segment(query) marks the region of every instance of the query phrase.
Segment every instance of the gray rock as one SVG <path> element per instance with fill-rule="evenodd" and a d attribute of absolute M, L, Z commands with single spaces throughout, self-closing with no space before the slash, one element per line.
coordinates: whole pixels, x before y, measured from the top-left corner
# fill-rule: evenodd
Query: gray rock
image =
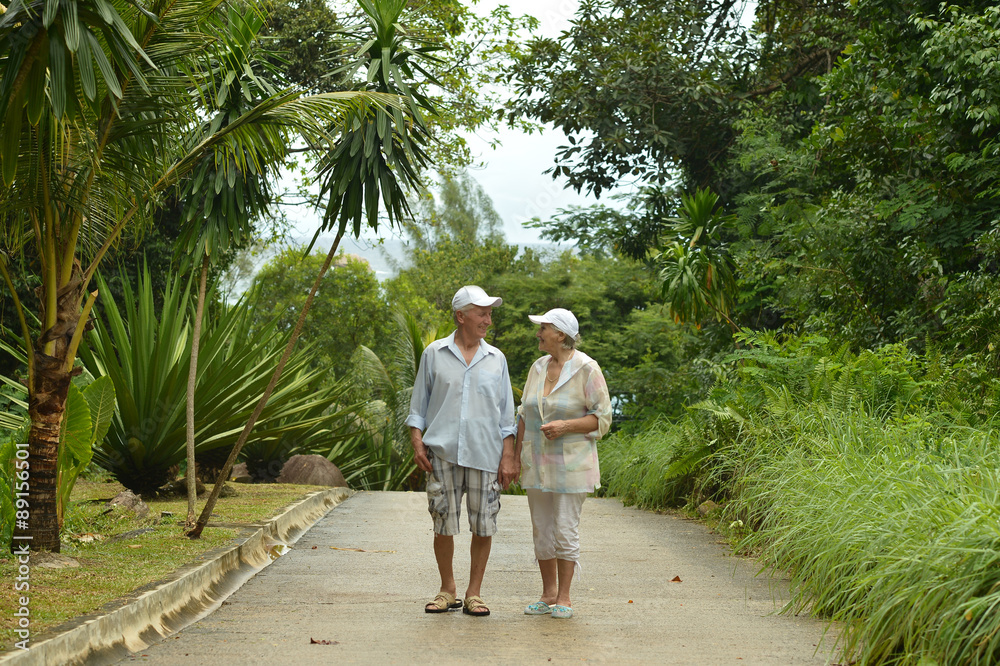
<path fill-rule="evenodd" d="M 134 513 L 135 517 L 140 520 L 146 517 L 149 512 L 149 507 L 146 503 L 142 501 L 141 497 L 126 489 L 107 502 L 109 506 L 120 506 Z"/>
<path fill-rule="evenodd" d="M 706 516 L 717 509 L 720 508 L 718 504 L 711 500 L 707 500 L 698 506 L 697 509 L 698 513 L 702 516 Z"/>
<path fill-rule="evenodd" d="M 280 474 L 276 480 L 277 483 L 282 483 L 325 486 L 330 487 L 349 487 L 338 467 L 322 456 L 315 454 L 311 455 L 294 455 L 284 465 Z"/>
<path fill-rule="evenodd" d="M 187 497 L 187 478 L 181 477 L 161 486 L 157 491 L 156 495 L 161 498 L 180 497 Z M 206 491 L 205 485 L 201 480 L 196 478 L 196 496 L 201 497 Z"/>
<path fill-rule="evenodd" d="M 231 471 L 229 480 L 236 483 L 252 483 L 253 480 L 251 475 L 245 462 L 241 462 L 234 465 Z"/>

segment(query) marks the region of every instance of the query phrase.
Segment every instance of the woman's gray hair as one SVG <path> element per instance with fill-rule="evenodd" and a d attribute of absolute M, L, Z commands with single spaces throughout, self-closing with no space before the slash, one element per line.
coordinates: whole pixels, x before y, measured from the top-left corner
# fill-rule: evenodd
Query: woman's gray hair
<path fill-rule="evenodd" d="M 581 336 L 578 334 L 571 336 L 562 331 L 554 327 L 552 328 L 563 335 L 562 346 L 565 349 L 571 350 L 576 348 L 581 343 Z"/>

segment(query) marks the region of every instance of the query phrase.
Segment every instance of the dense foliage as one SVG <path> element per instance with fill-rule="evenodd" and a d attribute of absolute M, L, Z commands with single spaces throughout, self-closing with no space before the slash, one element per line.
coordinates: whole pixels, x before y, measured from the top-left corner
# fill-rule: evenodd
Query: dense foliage
<path fill-rule="evenodd" d="M 380 350 L 393 327 L 391 311 L 383 296 L 379 283 L 366 262 L 360 258 L 341 254 L 323 280 L 302 333 L 304 339 L 311 347 L 311 366 L 333 378 L 345 378 L 348 374 L 351 356 L 360 344 Z M 253 288 L 257 295 L 251 321 L 251 336 L 275 326 L 286 334 L 292 330 L 314 279 L 324 261 L 324 255 L 315 253 L 305 256 L 303 247 L 292 247 L 284 250 L 264 264 L 255 276 Z"/>
<path fill-rule="evenodd" d="M 0 318 L 5 330 L 0 451 L 0 513 L 9 517 L 16 440 L 25 438 L 24 361 L 50 362 L 57 334 L 71 343 L 58 349 L 66 409 L 63 453 L 52 473 L 77 475 L 89 454 L 131 487 L 149 491 L 170 477 L 183 457 L 181 405 L 190 340 L 188 288 L 166 269 L 251 241 L 276 193 L 244 174 L 263 176 L 287 157 L 280 130 L 245 114 L 289 79 L 296 89 L 260 112 L 276 114 L 302 90 L 404 93 L 411 117 L 361 115 L 340 126 L 339 142 L 317 158 L 326 232 L 376 226 L 381 203 L 410 239 L 396 276 L 381 285 L 365 263 L 343 255 L 323 280 L 303 333 L 310 346 L 297 352 L 243 455 L 255 476 L 270 479 L 293 452 L 318 452 L 335 461 L 356 486 L 384 489 L 418 487 L 404 420 L 415 366 L 426 343 L 451 331 L 450 301 L 458 285 L 477 284 L 502 298 L 488 340 L 506 353 L 516 390 L 539 352 L 527 315 L 565 306 L 580 318 L 583 350 L 600 362 L 613 395 L 617 430 L 600 449 L 607 493 L 648 508 L 719 502 L 718 522 L 743 548 L 794 578 L 791 610 L 807 609 L 845 623 L 841 646 L 860 663 L 996 663 L 1000 658 L 994 425 L 1000 396 L 1000 8 L 986 1 L 864 0 L 821 2 L 698 0 L 583 0 L 565 34 L 516 44 L 517 30 L 534 23 L 501 9 L 481 18 L 460 2 L 434 0 L 404 22 L 382 21 L 378 37 L 388 45 L 346 52 L 336 46 L 337 32 L 363 16 L 357 9 L 295 0 L 277 3 L 266 28 L 261 15 L 213 14 L 205 3 L 184 4 L 212 16 L 199 39 L 214 46 L 207 58 L 192 60 L 184 81 L 198 79 L 198 96 L 169 65 L 155 78 L 121 26 L 103 27 L 107 45 L 59 28 L 46 56 L 24 72 L 46 85 L 23 87 L 17 58 L 4 57 L 0 211 L 5 246 L 0 265 L 8 289 L 24 303 L 41 286 L 40 318 L 5 299 Z M 273 257 L 256 277 L 253 306 L 210 302 L 197 381 L 200 464 L 230 449 L 302 308 L 323 259 L 294 247 Z M 624 206 L 577 208 L 532 223 L 546 238 L 577 243 L 572 252 L 544 253 L 511 245 L 487 196 L 460 168 L 471 160 L 457 131 L 495 123 L 502 89 L 485 84 L 510 78 L 513 86 L 504 116 L 516 123 L 549 122 L 568 136 L 550 172 L 571 186 L 598 194 L 625 183 L 635 185 Z M 148 246 L 158 282 L 102 284 L 97 329 L 84 336 L 93 297 L 83 289 L 118 236 L 142 237 L 130 217 L 159 226 Z M 48 3 L 37 18 L 15 2 L 0 23 L 0 40 L 16 43 L 16 15 L 45 28 L 70 21 L 68 3 Z M 74 186 L 45 204 L 68 222 L 50 227 L 23 194 L 48 173 Z M 58 129 L 83 148 L 42 166 L 37 148 Z M 416 196 L 408 193 L 433 158 L 440 161 L 441 182 Z M 332 98 L 312 110 L 330 113 L 309 138 L 321 144 L 338 120 Z M 127 2 L 115 4 L 134 25 L 156 32 Z M 176 153 L 162 150 L 161 129 L 185 137 Z M 79 340 L 88 374 L 69 384 Z M 188 57 L 195 49 L 182 40 L 153 52 Z M 113 396 L 118 402 L 106 438 L 100 430 Z M 364 0 L 369 17 L 389 17 L 401 4 L 379 10 Z M 195 150 L 205 136 L 218 143 L 217 155 Z M 273 37 L 266 48 L 246 35 L 260 30 Z M 27 356 L 15 349 L 10 327 L 26 340 Z M 185 22 L 165 6 L 166 29 Z M 144 105 L 164 111 L 151 126 Z M 112 49 L 113 67 L 96 54 Z"/>
<path fill-rule="evenodd" d="M 644 185 L 625 212 L 577 210 L 540 225 L 555 239 L 574 239 L 641 257 L 673 240 L 669 220 L 681 206 L 681 192 L 707 186 L 720 196 L 719 206 L 739 220 L 720 237 L 735 268 L 734 318 L 740 327 L 817 332 L 861 348 L 907 340 L 919 349 L 929 339 L 970 351 L 990 353 L 995 329 L 996 241 L 1000 108 L 1000 72 L 995 64 L 1000 42 L 1000 16 L 992 3 L 968 2 L 948 4 L 862 0 L 852 3 L 821 3 L 803 11 L 798 3 L 761 3 L 754 8 L 735 3 L 647 3 L 641 12 L 626 3 L 594 2 L 581 4 L 577 23 L 559 40 L 537 40 L 518 67 L 519 92 L 515 109 L 564 128 L 571 142 L 557 158 L 554 175 L 568 177 L 573 186 L 601 191 L 628 178 Z M 755 21 L 738 22 L 737 14 L 754 10 Z"/>
<path fill-rule="evenodd" d="M 791 571 L 797 595 L 789 610 L 807 609 L 846 623 L 841 646 L 859 663 L 995 663 L 1000 657 L 996 563 L 995 419 L 998 408 L 998 223 L 1000 219 L 1000 12 L 994 3 L 854 0 L 848 3 L 626 2 L 598 0 L 582 3 L 572 26 L 557 39 L 537 39 L 517 65 L 514 110 L 564 129 L 568 140 L 551 171 L 575 187 L 600 193 L 629 181 L 640 185 L 625 208 L 574 209 L 535 223 L 549 239 L 577 241 L 585 254 L 633 256 L 658 272 L 671 315 L 698 324 L 678 366 L 702 368 L 702 394 L 681 415 L 621 430 L 602 446 L 608 492 L 645 507 L 696 505 L 709 498 L 721 504 L 720 525 L 779 571 Z M 719 198 L 711 213 L 725 222 L 698 233 L 678 226 L 705 187 Z"/>

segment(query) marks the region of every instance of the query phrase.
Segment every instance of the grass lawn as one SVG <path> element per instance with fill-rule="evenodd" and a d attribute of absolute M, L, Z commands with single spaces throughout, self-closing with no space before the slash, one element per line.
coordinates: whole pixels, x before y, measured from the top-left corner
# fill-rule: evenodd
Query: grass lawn
<path fill-rule="evenodd" d="M 14 632 L 18 620 L 13 614 L 19 606 L 18 597 L 29 596 L 31 639 L 35 640 L 46 630 L 75 617 L 90 613 L 142 586 L 162 579 L 183 565 L 203 558 L 206 552 L 230 543 L 238 534 L 241 525 L 250 525 L 274 516 L 285 506 L 320 488 L 283 484 L 230 484 L 238 495 L 218 500 L 211 522 L 226 523 L 226 528 L 207 527 L 198 541 L 185 538 L 181 524 L 186 515 L 187 503 L 185 498 L 147 501 L 151 511 L 146 519 L 139 520 L 118 509 L 109 512 L 106 502 L 124 489 L 117 483 L 92 482 L 80 479 L 75 485 L 64 525 L 61 554 L 78 559 L 80 568 L 52 569 L 31 566 L 28 591 L 15 591 L 18 563 L 9 553 L 0 553 L 0 650 L 10 650 L 19 639 Z M 150 531 L 121 538 L 124 534 L 143 529 Z M 204 505 L 203 499 L 196 508 L 199 513 Z M 160 517 L 164 511 L 174 515 Z"/>

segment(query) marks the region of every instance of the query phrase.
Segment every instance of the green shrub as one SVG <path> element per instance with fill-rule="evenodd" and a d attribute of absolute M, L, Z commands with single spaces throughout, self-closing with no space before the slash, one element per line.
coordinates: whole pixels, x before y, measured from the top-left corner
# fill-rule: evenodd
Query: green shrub
<path fill-rule="evenodd" d="M 941 664 L 996 663 L 1000 656 L 1000 519 L 1000 477 L 994 461 L 1000 440 L 991 432 L 912 418 L 888 422 L 862 413 L 805 409 L 784 418 L 801 424 L 797 442 L 758 440 L 754 461 L 735 487 L 726 511 L 754 527 L 741 546 L 758 553 L 777 570 L 791 572 L 795 596 L 788 610 L 811 608 L 813 612 L 847 624 L 841 640 L 847 653 L 863 663 L 917 663 L 922 656 Z"/>
<path fill-rule="evenodd" d="M 679 505 L 711 496 L 723 505 L 721 530 L 729 523 L 742 549 L 759 555 L 775 571 L 791 573 L 794 595 L 786 610 L 811 612 L 845 623 L 839 638 L 848 658 L 863 664 L 991 664 L 1000 661 L 1000 477 L 995 460 L 1000 441 L 994 430 L 998 383 L 972 358 L 950 361 L 933 347 L 920 357 L 899 344 L 856 354 L 816 337 L 783 339 L 752 334 L 743 337 L 744 347 L 731 356 L 724 375 L 707 400 L 691 407 L 683 419 L 653 423 L 643 434 L 612 437 L 602 445 L 602 468 L 609 491 L 632 503 L 652 507 Z"/>
<path fill-rule="evenodd" d="M 94 459 L 133 492 L 150 494 L 170 479 L 172 468 L 186 459 L 185 417 L 186 387 L 190 350 L 189 314 L 191 296 L 178 277 L 168 282 L 159 314 L 155 311 L 149 272 L 142 273 L 136 294 L 124 280 L 124 315 L 115 302 L 106 299 L 94 329 L 88 336 L 79 356 L 94 376 L 107 376 L 113 381 L 119 405 L 104 443 L 95 450 Z M 247 335 L 253 304 L 251 293 L 234 305 L 206 317 L 201 340 L 195 398 L 196 455 L 199 460 L 228 455 L 265 388 L 284 347 L 286 336 L 272 325 Z M 267 445 L 287 437 L 300 440 L 300 447 L 312 450 L 346 417 L 342 409 L 333 405 L 338 389 L 326 388 L 326 372 L 309 368 L 310 346 L 300 346 L 294 352 L 277 387 L 257 423 L 250 443 Z M 328 441 L 326 450 L 336 442 Z"/>
<path fill-rule="evenodd" d="M 57 485 L 58 489 L 57 516 L 61 526 L 72 489 L 78 476 L 91 463 L 94 445 L 103 441 L 112 420 L 116 404 L 114 386 L 108 377 L 101 377 L 91 382 L 82 390 L 74 384 L 70 385 L 61 431 L 57 465 Z"/>
<path fill-rule="evenodd" d="M 5 552 L 9 551 L 12 540 L 12 534 L 15 518 L 15 490 L 17 482 L 15 464 L 16 443 L 18 438 L 16 434 L 12 434 L 0 440 L 0 548 Z"/>

